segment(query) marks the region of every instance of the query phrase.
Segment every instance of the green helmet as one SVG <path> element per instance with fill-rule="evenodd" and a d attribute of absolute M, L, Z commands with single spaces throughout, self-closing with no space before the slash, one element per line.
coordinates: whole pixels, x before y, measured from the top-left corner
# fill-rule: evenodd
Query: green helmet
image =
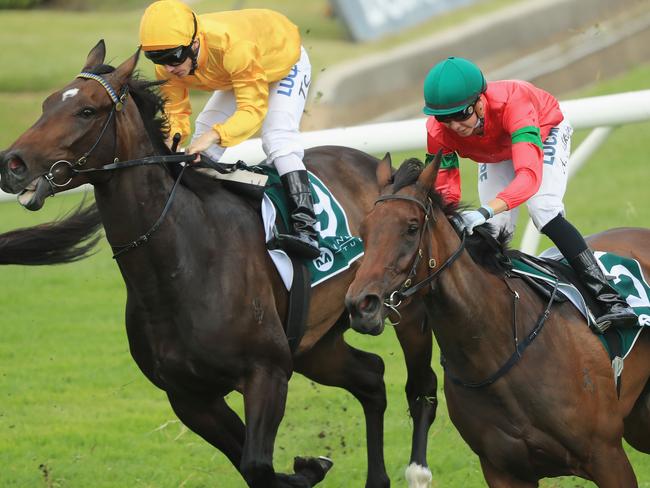
<path fill-rule="evenodd" d="M 462 111 L 477 100 L 481 93 L 485 92 L 487 85 L 484 76 L 480 69 L 472 62 L 463 58 L 455 57 L 449 57 L 435 65 L 429 72 L 424 81 L 424 92 L 425 106 L 422 111 L 427 115 L 447 115 Z"/>

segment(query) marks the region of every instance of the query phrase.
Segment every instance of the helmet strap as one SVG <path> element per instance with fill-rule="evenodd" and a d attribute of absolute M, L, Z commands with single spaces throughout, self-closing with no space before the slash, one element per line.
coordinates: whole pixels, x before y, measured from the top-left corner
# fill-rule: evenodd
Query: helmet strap
<path fill-rule="evenodd" d="M 196 51 L 192 48 L 191 47 L 190 56 L 190 57 L 192 64 L 191 68 L 189 72 L 189 75 L 194 75 L 195 72 L 198 66 L 198 50 Z"/>
<path fill-rule="evenodd" d="M 197 32 L 197 21 L 194 12 L 192 12 L 193 22 L 193 26 L 194 28 L 192 37 L 189 45 L 190 51 L 190 58 L 192 62 L 192 66 L 189 72 L 190 76 L 194 74 L 198 66 L 198 49 L 196 52 L 193 48 L 193 44 L 196 38 Z"/>

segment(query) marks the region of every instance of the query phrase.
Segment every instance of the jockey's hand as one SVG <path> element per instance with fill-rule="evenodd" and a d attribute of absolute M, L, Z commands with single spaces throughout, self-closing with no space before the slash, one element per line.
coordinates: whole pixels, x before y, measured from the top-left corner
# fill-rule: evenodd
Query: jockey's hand
<path fill-rule="evenodd" d="M 483 224 L 490 218 L 494 216 L 494 212 L 492 208 L 488 205 L 484 205 L 475 210 L 468 211 L 462 212 L 461 216 L 464 230 L 470 235 L 472 234 L 474 228 Z"/>
<path fill-rule="evenodd" d="M 200 162 L 200 153 L 207 150 L 211 146 L 215 144 L 219 144 L 220 140 L 219 134 L 215 131 L 211 129 L 207 131 L 198 138 L 192 141 L 188 147 L 186 151 L 187 154 L 196 154 L 196 157 L 193 162 L 194 164 Z"/>

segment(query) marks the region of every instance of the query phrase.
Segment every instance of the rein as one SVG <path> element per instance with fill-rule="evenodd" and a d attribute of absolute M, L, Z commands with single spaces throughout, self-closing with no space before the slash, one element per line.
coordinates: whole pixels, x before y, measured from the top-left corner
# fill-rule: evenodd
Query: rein
<path fill-rule="evenodd" d="M 445 373 L 454 384 L 467 388 L 474 389 L 485 387 L 492 384 L 507 373 L 522 357 L 525 350 L 534 340 L 538 336 L 550 314 L 550 308 L 555 298 L 559 283 L 559 279 L 556 279 L 553 290 L 544 311 L 540 315 L 534 328 L 527 335 L 521 343 L 518 340 L 516 329 L 516 305 L 519 299 L 519 294 L 508 286 L 513 294 L 513 330 L 515 349 L 513 353 L 503 365 L 494 373 L 484 380 L 477 382 L 466 382 L 453 375 L 448 371 L 446 359 L 441 355 L 440 363 Z"/>
<path fill-rule="evenodd" d="M 374 204 L 388 200 L 401 200 L 415 203 L 423 210 L 425 217 L 425 223 L 420 236 L 419 249 L 407 278 L 398 290 L 392 292 L 388 300 L 384 302 L 385 306 L 399 315 L 397 308 L 403 300 L 410 297 L 431 283 L 456 261 L 465 248 L 467 234 L 465 230 L 461 230 L 461 241 L 459 246 L 452 254 L 437 270 L 415 285 L 411 285 L 412 278 L 416 275 L 420 260 L 423 256 L 422 243 L 431 219 L 435 224 L 435 218 L 433 214 L 432 202 L 428 197 L 426 205 L 417 198 L 405 195 L 385 195 L 378 198 Z M 503 365 L 486 379 L 476 382 L 466 382 L 456 377 L 448 371 L 446 359 L 442 354 L 440 362 L 447 377 L 455 384 L 467 388 L 474 389 L 489 386 L 507 373 L 521 358 L 525 350 L 535 339 L 539 334 L 550 314 L 550 310 L 557 293 L 559 280 L 556 276 L 553 290 L 545 308 L 538 318 L 535 326 L 527 335 L 523 341 L 519 342 L 516 323 L 517 319 L 517 304 L 519 300 L 519 295 L 504 278 L 504 282 L 512 294 L 513 300 L 512 326 L 515 349 L 513 353 Z M 436 267 L 435 259 L 429 258 L 429 269 Z"/>
<path fill-rule="evenodd" d="M 180 163 L 191 163 L 197 157 L 193 154 L 179 154 L 151 156 L 132 160 L 120 161 L 114 157 L 112 163 L 106 164 L 99 168 L 77 169 L 86 163 L 89 156 L 99 144 L 112 120 L 116 120 L 116 113 L 122 111 L 128 96 L 128 84 L 123 85 L 119 96 L 107 80 L 101 76 L 93 73 L 83 72 L 76 77 L 97 81 L 105 90 L 114 104 L 101 130 L 98 138 L 88 151 L 73 163 L 66 160 L 59 160 L 52 164 L 49 170 L 44 176 L 50 186 L 53 196 L 57 187 L 67 186 L 75 176 L 116 170 L 140 166 Z M 114 252 L 113 259 L 117 259 L 129 251 L 147 243 L 160 226 L 170 209 L 180 181 L 189 164 L 185 164 L 177 176 L 161 213 L 150 229 L 129 243 L 121 245 L 110 245 Z M 207 167 L 222 173 L 228 173 L 249 167 L 241 161 L 233 164 L 218 163 L 202 155 L 198 167 Z M 65 183 L 55 183 L 56 176 L 55 172 L 60 165 L 65 165 L 71 173 Z M 117 138 L 117 123 L 115 123 L 113 153 L 115 153 Z"/>

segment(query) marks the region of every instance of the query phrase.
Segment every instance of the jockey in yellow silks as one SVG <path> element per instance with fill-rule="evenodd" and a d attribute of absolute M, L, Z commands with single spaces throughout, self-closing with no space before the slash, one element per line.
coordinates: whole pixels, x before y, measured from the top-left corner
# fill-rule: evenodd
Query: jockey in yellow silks
<path fill-rule="evenodd" d="M 202 153 L 218 161 L 225 150 L 247 139 L 260 130 L 264 150 L 268 160 L 277 170 L 289 199 L 293 233 L 290 246 L 311 259 L 319 256 L 313 202 L 303 161 L 304 152 L 299 135 L 299 127 L 311 79 L 311 66 L 297 27 L 282 14 L 267 9 L 246 9 L 197 15 L 185 4 L 176 0 L 161 0 L 151 4 L 144 12 L 140 26 L 140 43 L 145 56 L 156 64 L 156 77 L 167 82 L 160 87 L 166 100 L 165 113 L 170 123 L 170 134 L 180 133 L 183 143 L 191 134 L 189 117 L 191 113 L 189 90 L 195 89 L 214 92 L 196 120 L 194 133 L 186 150 L 190 154 Z"/>

